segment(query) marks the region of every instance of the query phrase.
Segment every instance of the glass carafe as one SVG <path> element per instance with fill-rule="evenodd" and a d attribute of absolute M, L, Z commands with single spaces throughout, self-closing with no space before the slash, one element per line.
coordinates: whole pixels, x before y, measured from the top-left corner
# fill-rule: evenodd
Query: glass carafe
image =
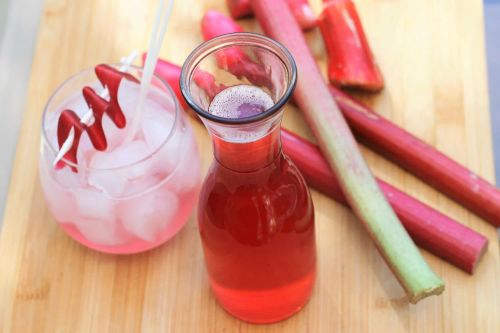
<path fill-rule="evenodd" d="M 181 88 L 186 101 L 200 117 L 211 135 L 214 151 L 214 159 L 203 184 L 199 200 L 198 215 L 199 226 L 210 283 L 217 300 L 229 313 L 243 320 L 256 323 L 267 323 L 282 320 L 300 310 L 308 300 L 314 284 L 316 271 L 316 251 L 314 225 L 314 210 L 309 190 L 297 168 L 281 151 L 280 126 L 284 107 L 294 88 L 296 80 L 296 68 L 293 58 L 283 46 L 264 36 L 247 33 L 237 33 L 222 36 L 204 43 L 194 50 L 185 62 L 181 76 Z M 250 94 L 255 87 L 272 99 L 271 107 L 265 109 L 257 103 L 262 92 L 242 101 L 237 94 L 222 96 L 223 91 L 242 87 Z M 228 115 L 223 116 L 208 109 L 225 99 Z"/>

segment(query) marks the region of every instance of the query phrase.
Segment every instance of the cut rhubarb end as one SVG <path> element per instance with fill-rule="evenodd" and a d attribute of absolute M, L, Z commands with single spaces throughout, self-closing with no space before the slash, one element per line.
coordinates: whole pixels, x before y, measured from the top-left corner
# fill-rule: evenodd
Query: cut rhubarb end
<path fill-rule="evenodd" d="M 351 0 L 334 0 L 326 2 L 322 12 L 318 19 L 318 23 L 324 40 L 328 56 L 328 76 L 331 83 L 337 86 L 361 89 L 374 92 L 382 89 L 384 84 L 382 75 L 375 61 L 367 40 L 354 4 Z"/>
<path fill-rule="evenodd" d="M 475 272 L 477 266 L 487 252 L 489 243 L 488 239 L 486 239 L 486 243 L 485 244 L 482 248 L 480 252 L 477 256 L 475 260 L 470 267 L 470 269 L 469 273 L 472 274 Z"/>
<path fill-rule="evenodd" d="M 307 45 L 301 30 L 284 0 L 252 0 L 252 7 L 257 18 L 263 29 L 269 36 L 282 43 L 291 53 L 297 63 L 298 79 L 294 97 L 315 136 L 324 155 L 335 173 L 347 200 L 358 218 L 365 228 L 382 256 L 406 292 L 411 302 L 416 301 L 428 295 L 439 294 L 444 290 L 444 283 L 428 266 L 382 193 L 360 152 L 352 134 L 336 103 L 323 79 L 317 64 Z"/>
<path fill-rule="evenodd" d="M 413 304 L 416 304 L 421 300 L 427 297 L 432 296 L 437 296 L 441 294 L 442 294 L 445 289 L 445 285 L 443 284 L 435 288 L 428 288 L 421 291 L 413 295 L 407 295 L 408 301 Z"/>
<path fill-rule="evenodd" d="M 229 11 L 232 18 L 237 19 L 247 17 L 253 15 L 251 7 L 250 0 L 226 0 L 226 3 Z"/>

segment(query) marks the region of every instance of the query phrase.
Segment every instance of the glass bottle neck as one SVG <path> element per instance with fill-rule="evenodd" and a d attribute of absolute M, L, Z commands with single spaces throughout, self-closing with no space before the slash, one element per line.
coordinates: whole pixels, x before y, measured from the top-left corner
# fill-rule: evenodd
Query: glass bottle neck
<path fill-rule="evenodd" d="M 258 140 L 249 142 L 230 142 L 213 135 L 214 151 L 214 156 L 219 163 L 225 167 L 238 172 L 249 172 L 258 170 L 272 163 L 278 156 L 281 150 L 280 127 L 278 124 L 274 129 Z"/>
<path fill-rule="evenodd" d="M 212 136 L 214 151 L 214 157 L 221 165 L 229 169 L 239 172 L 249 172 L 258 170 L 268 165 L 277 158 L 281 150 L 281 129 L 280 125 L 282 116 L 282 110 L 270 118 L 253 123 L 241 125 L 231 125 L 216 123 L 210 120 L 204 119 L 205 124 Z"/>

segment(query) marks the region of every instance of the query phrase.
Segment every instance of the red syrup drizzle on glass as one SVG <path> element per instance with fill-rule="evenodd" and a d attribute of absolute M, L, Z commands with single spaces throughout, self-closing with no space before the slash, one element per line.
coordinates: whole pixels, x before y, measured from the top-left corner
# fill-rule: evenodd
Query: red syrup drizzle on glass
<path fill-rule="evenodd" d="M 86 131 L 94 148 L 101 151 L 107 149 L 107 142 L 102 125 L 102 118 L 105 113 L 119 129 L 126 127 L 126 119 L 118 103 L 118 89 L 122 79 L 126 79 L 134 82 L 139 82 L 135 77 L 127 73 L 121 72 L 110 66 L 102 64 L 95 67 L 95 72 L 97 77 L 103 86 L 107 87 L 110 97 L 109 101 L 99 96 L 92 88 L 87 86 L 83 88 L 83 95 L 88 107 L 92 110 L 94 117 L 94 122 L 90 125 L 83 124 L 77 114 L 72 110 L 66 109 L 61 112 L 58 123 L 57 132 L 59 150 L 66 140 L 72 128 L 74 129 L 74 138 L 72 146 L 64 156 L 64 159 L 71 162 L 76 165 L 78 163 L 77 158 L 77 152 L 81 136 Z M 62 160 L 57 163 L 56 168 L 63 168 L 66 164 Z M 71 170 L 77 172 L 76 166 L 71 166 Z"/>

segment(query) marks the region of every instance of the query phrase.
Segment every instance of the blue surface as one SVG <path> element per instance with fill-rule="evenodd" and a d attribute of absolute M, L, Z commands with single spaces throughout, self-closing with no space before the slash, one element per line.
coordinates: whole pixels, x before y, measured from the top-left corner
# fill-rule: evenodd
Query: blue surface
<path fill-rule="evenodd" d="M 489 93 L 490 103 L 491 121 L 493 133 L 493 140 L 495 160 L 495 168 L 497 185 L 500 185 L 500 0 L 484 0 L 486 43 L 488 69 Z"/>

